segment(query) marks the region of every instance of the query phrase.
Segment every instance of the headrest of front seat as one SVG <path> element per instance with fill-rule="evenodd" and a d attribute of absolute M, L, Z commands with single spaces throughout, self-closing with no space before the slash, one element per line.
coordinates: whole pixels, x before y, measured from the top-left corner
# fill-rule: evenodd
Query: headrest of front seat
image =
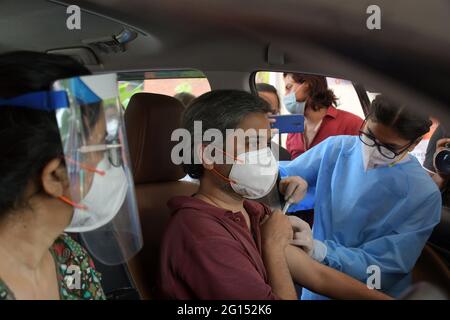
<path fill-rule="evenodd" d="M 175 98 L 164 95 L 149 93 L 137 93 L 132 96 L 125 112 L 125 122 L 135 183 L 140 184 L 159 182 L 164 182 L 177 181 L 185 176 L 185 175 L 180 165 L 175 165 L 171 159 L 171 153 L 172 149 L 178 142 L 176 141 L 172 142 L 171 139 L 172 132 L 180 126 L 181 116 L 184 108 L 181 102 Z"/>

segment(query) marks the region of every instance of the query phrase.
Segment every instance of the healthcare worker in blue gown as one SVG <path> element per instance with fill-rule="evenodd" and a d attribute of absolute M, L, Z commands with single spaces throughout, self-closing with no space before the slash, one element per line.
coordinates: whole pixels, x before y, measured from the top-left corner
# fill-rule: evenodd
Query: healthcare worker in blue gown
<path fill-rule="evenodd" d="M 435 225 L 440 221 L 441 205 L 441 196 L 439 190 L 414 156 L 409 154 L 430 129 L 431 121 L 402 106 L 397 105 L 384 96 L 380 95 L 373 101 L 370 113 L 361 129 L 360 136 L 338 136 L 329 138 L 280 169 L 281 176 L 299 176 L 306 180 L 310 186 L 316 187 L 315 212 L 313 231 L 304 230 L 304 225 L 298 226 L 301 230 L 299 242 L 313 258 L 322 263 L 345 273 L 394 297 L 398 297 L 411 283 L 411 272 L 421 252 Z M 301 299 L 325 299 L 323 297 L 304 289 Z"/>

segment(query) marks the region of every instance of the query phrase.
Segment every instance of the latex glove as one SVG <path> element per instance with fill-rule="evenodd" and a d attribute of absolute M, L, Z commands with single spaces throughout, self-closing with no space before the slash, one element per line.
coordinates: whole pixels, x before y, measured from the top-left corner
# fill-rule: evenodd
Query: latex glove
<path fill-rule="evenodd" d="M 314 246 L 313 240 L 312 231 L 308 223 L 299 218 L 295 216 L 288 216 L 292 226 L 293 230 L 293 239 L 291 242 L 291 244 L 301 247 L 311 257 Z"/>
<path fill-rule="evenodd" d="M 318 240 L 313 239 L 312 231 L 308 223 L 299 218 L 295 216 L 288 216 L 290 221 L 293 228 L 293 239 L 290 244 L 301 247 L 307 254 L 315 260 L 319 262 L 323 261 L 326 256 L 327 252 L 327 248 L 325 244 Z"/>
<path fill-rule="evenodd" d="M 301 201 L 305 197 L 308 187 L 308 183 L 302 178 L 298 176 L 291 176 L 285 178 L 281 180 L 279 184 L 279 188 L 280 192 L 284 195 L 284 200 L 293 203 L 297 203 Z"/>

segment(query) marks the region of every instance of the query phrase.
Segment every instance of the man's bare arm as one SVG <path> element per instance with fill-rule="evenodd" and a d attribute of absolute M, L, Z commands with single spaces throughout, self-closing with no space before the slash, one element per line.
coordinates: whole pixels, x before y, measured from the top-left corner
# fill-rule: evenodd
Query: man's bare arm
<path fill-rule="evenodd" d="M 285 300 L 297 300 L 298 298 L 292 278 L 289 269 L 284 250 L 282 247 L 276 246 L 269 244 L 265 244 L 263 247 L 263 259 L 268 276 L 270 286 L 272 287 L 272 290 L 278 298 Z"/>
<path fill-rule="evenodd" d="M 369 289 L 366 285 L 355 279 L 343 273 L 317 262 L 309 257 L 304 251 L 297 247 L 289 245 L 286 249 L 286 256 L 291 274 L 295 282 L 304 287 L 319 294 L 335 299 L 367 299 L 388 300 L 392 298 L 376 290 Z"/>
<path fill-rule="evenodd" d="M 288 300 L 294 300 L 298 299 L 294 285 L 291 276 L 286 258 L 285 250 L 289 246 L 289 242 L 292 237 L 292 228 L 289 219 L 279 210 L 275 210 L 272 214 L 261 226 L 262 246 L 262 257 L 267 271 L 269 282 L 273 292 L 278 298 Z"/>

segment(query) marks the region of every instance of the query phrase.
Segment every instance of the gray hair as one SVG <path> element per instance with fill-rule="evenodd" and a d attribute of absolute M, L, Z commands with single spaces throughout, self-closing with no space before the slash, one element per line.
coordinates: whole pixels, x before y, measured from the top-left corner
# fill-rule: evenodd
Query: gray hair
<path fill-rule="evenodd" d="M 266 101 L 259 97 L 247 92 L 238 90 L 215 90 L 204 94 L 197 98 L 193 102 L 185 111 L 182 118 L 182 127 L 189 131 L 192 138 L 194 135 L 194 121 L 202 121 L 202 134 L 209 129 L 216 129 L 220 131 L 225 138 L 227 129 L 236 129 L 242 120 L 248 115 L 254 113 L 267 113 L 271 111 L 270 105 Z M 189 164 L 183 163 L 183 169 L 191 178 L 199 179 L 203 174 L 203 166 L 200 164 Z M 194 140 L 191 143 L 191 153 L 194 153 Z"/>

